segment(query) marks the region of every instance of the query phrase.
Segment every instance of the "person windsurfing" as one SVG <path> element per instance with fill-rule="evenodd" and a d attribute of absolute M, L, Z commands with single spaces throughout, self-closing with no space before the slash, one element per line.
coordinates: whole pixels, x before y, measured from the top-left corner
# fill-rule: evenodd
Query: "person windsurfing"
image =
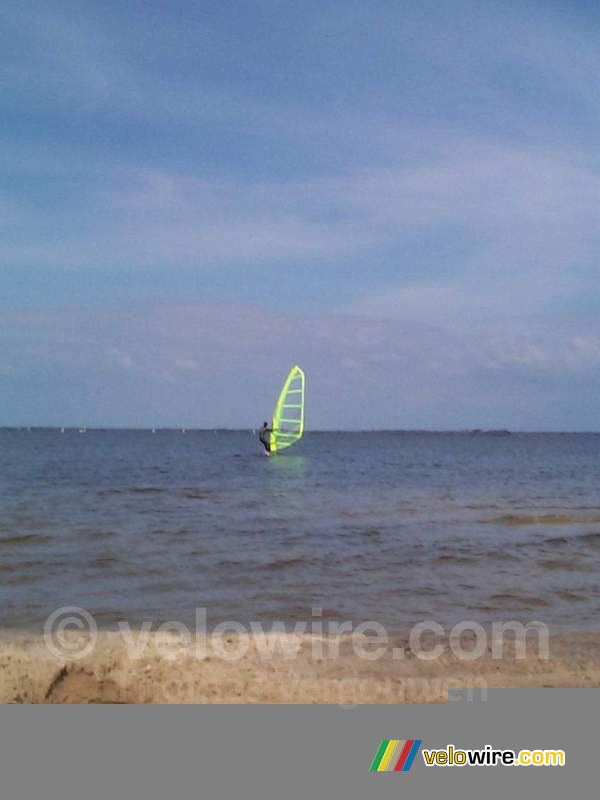
<path fill-rule="evenodd" d="M 268 454 L 271 450 L 270 443 L 270 434 L 272 431 L 267 422 L 265 421 L 262 426 L 259 430 L 259 439 Z"/>

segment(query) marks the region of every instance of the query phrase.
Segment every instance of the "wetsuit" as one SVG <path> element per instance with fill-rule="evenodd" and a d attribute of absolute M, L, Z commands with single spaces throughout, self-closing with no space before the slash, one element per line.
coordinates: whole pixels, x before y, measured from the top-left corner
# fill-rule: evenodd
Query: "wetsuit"
<path fill-rule="evenodd" d="M 270 435 L 271 429 L 266 426 L 262 426 L 259 431 L 259 439 L 265 448 L 266 452 L 270 452 Z"/>

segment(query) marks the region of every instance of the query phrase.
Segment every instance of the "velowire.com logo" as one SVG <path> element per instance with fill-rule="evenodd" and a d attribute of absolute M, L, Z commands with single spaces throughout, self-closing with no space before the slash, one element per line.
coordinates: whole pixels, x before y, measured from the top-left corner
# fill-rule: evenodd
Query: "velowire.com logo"
<path fill-rule="evenodd" d="M 380 745 L 370 767 L 370 771 L 409 771 L 423 741 L 419 740 L 382 740 Z"/>
<path fill-rule="evenodd" d="M 490 745 L 477 749 L 460 749 L 449 743 L 444 749 L 430 749 L 424 748 L 422 752 L 423 760 L 426 766 L 492 766 L 497 765 L 520 766 L 563 766 L 566 761 L 565 751 L 561 749 L 537 749 L 516 751 L 505 749 L 495 749 Z M 422 743 L 420 740 L 382 740 L 371 764 L 370 771 L 409 771 Z"/>

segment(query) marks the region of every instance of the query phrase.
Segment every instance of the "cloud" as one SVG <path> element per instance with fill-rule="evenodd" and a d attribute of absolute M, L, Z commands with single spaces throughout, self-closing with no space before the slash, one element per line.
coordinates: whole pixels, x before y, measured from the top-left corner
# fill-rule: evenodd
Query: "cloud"
<path fill-rule="evenodd" d="M 4 245 L 4 259 L 28 264 L 42 256 L 41 248 L 48 247 L 48 262 L 106 266 L 126 260 L 136 265 L 221 261 L 242 262 L 367 254 L 433 235 L 461 236 L 459 247 L 469 249 L 471 266 L 481 272 L 506 265 L 505 272 L 526 267 L 537 261 L 550 268 L 591 257 L 600 237 L 600 173 L 594 164 L 570 153 L 456 140 L 443 146 L 427 164 L 351 171 L 346 176 L 272 181 L 244 179 L 235 181 L 208 176 L 199 178 L 153 169 L 118 169 L 90 177 L 55 208 L 43 210 L 50 215 L 33 242 L 18 244 L 19 226 L 15 223 L 16 244 Z M 21 239 L 42 214 L 24 199 L 21 206 Z M 497 258 L 511 258 L 511 264 L 498 264 Z"/>
<path fill-rule="evenodd" d="M 251 424 L 269 408 L 282 371 L 295 359 L 307 364 L 314 389 L 314 424 L 322 426 L 549 426 L 592 425 L 598 352 L 598 310 L 598 250 L 600 243 L 600 171 L 596 152 L 599 96 L 588 78 L 600 69 L 593 12 L 525 4 L 509 11 L 472 2 L 419 4 L 409 10 L 384 4 L 315 4 L 278 10 L 220 5 L 206 15 L 197 4 L 145 4 L 143 15 L 127 4 L 19 3 L 8 0 L 3 40 L 0 227 L 0 302 L 3 308 L 41 307 L 42 311 L 4 316 L 0 365 L 6 413 L 32 422 L 89 416 L 89 424 Z M 95 311 L 78 309 L 82 294 L 98 303 Z M 172 297 L 186 298 L 186 305 L 158 304 Z M 548 406 L 539 419 L 541 394 Z M 112 310 L 119 302 L 135 311 Z"/>
<path fill-rule="evenodd" d="M 439 326 L 355 316 L 284 316 L 246 307 L 194 305 L 149 306 L 132 311 L 101 312 L 82 309 L 68 319 L 58 312 L 1 316 L 0 389 L 5 400 L 1 422 L 8 424 L 160 425 L 212 427 L 252 427 L 269 412 L 284 374 L 296 360 L 306 368 L 309 382 L 309 426 L 315 428 L 427 427 L 432 428 L 500 427 L 523 428 L 595 428 L 592 400 L 600 388 L 597 377 L 600 364 L 600 318 L 589 318 L 585 337 L 574 321 L 501 323 L 464 333 Z M 573 420 L 573 404 L 584 406 L 576 424 Z"/>
<path fill-rule="evenodd" d="M 8 129 L 3 147 L 10 197 L 0 203 L 3 233 L 0 260 L 13 269 L 162 269 L 176 276 L 178 269 L 238 271 L 272 264 L 283 287 L 299 263 L 334 268 L 353 292 L 350 310 L 372 314 L 400 313 L 427 320 L 436 308 L 462 315 L 467 308 L 493 314 L 537 312 L 590 295 L 600 229 L 600 178 L 595 151 L 574 139 L 571 113 L 561 113 L 556 93 L 564 97 L 600 64 L 593 37 L 574 13 L 561 18 L 526 7 L 511 14 L 466 3 L 464 16 L 441 4 L 435 12 L 378 10 L 376 17 L 355 5 L 343 15 L 315 7 L 304 11 L 312 26 L 298 33 L 292 15 L 270 19 L 280 38 L 266 33 L 257 19 L 256 39 L 237 37 L 227 18 L 217 14 L 198 19 L 190 6 L 182 16 L 161 11 L 160 26 L 118 10 L 80 9 L 76 6 L 8 3 L 4 77 L 12 113 L 41 114 L 36 138 Z M 299 35 L 299 62 L 280 57 Z M 599 109 L 595 92 L 583 92 L 590 116 Z M 365 30 L 377 20 L 377 49 L 365 40 Z M 368 58 L 384 72 L 380 77 L 364 69 Z M 451 108 L 461 108 L 458 122 Z"/>

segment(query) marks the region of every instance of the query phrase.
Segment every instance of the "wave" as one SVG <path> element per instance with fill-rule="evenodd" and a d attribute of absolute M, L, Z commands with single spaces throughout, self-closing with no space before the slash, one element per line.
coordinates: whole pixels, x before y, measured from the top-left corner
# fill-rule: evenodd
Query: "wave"
<path fill-rule="evenodd" d="M 589 532 L 581 534 L 577 537 L 590 543 L 596 544 L 596 543 L 600 544 L 600 532 Z"/>
<path fill-rule="evenodd" d="M 514 526 L 541 525 L 567 525 L 600 523 L 600 516 L 582 516 L 553 514 L 539 515 L 518 515 L 510 514 L 494 518 L 487 521 L 493 523 Z"/>
<path fill-rule="evenodd" d="M 565 590 L 556 592 L 557 596 L 561 598 L 570 602 L 577 602 L 586 601 L 588 598 L 584 595 L 578 594 L 574 592 Z"/>
<path fill-rule="evenodd" d="M 277 560 L 265 564 L 263 568 L 270 571 L 279 570 L 305 565 L 312 562 L 302 556 L 292 558 Z"/>
<path fill-rule="evenodd" d="M 559 570 L 566 571 L 581 571 L 581 566 L 576 562 L 572 560 L 552 559 L 542 559 L 538 561 L 538 565 L 548 570 L 553 571 Z"/>
<path fill-rule="evenodd" d="M 488 551 L 483 554 L 485 558 L 486 558 L 503 562 L 510 561 L 516 561 L 520 560 L 519 556 L 515 555 L 511 553 L 506 550 L 495 550 L 493 551 Z"/>
<path fill-rule="evenodd" d="M 118 563 L 119 560 L 118 557 L 111 555 L 106 555 L 104 556 L 99 556 L 90 561 L 89 564 L 93 566 L 108 566 L 112 564 Z"/>
<path fill-rule="evenodd" d="M 380 530 L 376 527 L 369 527 L 369 528 L 356 531 L 359 535 L 368 537 L 373 538 L 379 538 L 382 534 Z"/>
<path fill-rule="evenodd" d="M 438 558 L 433 559 L 431 563 L 436 564 L 454 563 L 459 564 L 468 564 L 476 562 L 478 560 L 476 558 L 468 556 L 464 556 L 445 554 L 437 557 Z"/>
<path fill-rule="evenodd" d="M 504 593 L 499 593 L 489 596 L 488 599 L 494 601 L 507 602 L 509 603 L 527 607 L 532 606 L 547 607 L 551 604 L 546 600 L 539 597 L 514 594 L 508 592 Z"/>
<path fill-rule="evenodd" d="M 77 531 L 75 538 L 80 539 L 88 540 L 103 539 L 116 536 L 116 532 L 112 531 L 90 530 L 83 531 Z"/>
<path fill-rule="evenodd" d="M 218 490 L 204 490 L 189 488 L 191 489 L 184 489 L 180 491 L 179 495 L 188 499 L 214 499 L 222 493 Z"/>
<path fill-rule="evenodd" d="M 169 490 L 162 487 L 155 486 L 133 485 L 132 486 L 104 488 L 98 490 L 97 493 L 99 496 L 132 494 L 162 494 Z"/>
<path fill-rule="evenodd" d="M 21 535 L 16 535 L 5 538 L 0 538 L 0 546 L 4 546 L 34 543 L 37 542 L 41 543 L 42 542 L 50 541 L 53 537 L 42 534 L 19 534 Z"/>
<path fill-rule="evenodd" d="M 577 544 L 583 544 L 595 547 L 600 545 L 600 532 L 595 531 L 582 533 L 569 536 L 559 536 L 549 537 L 543 540 L 543 544 L 555 545 L 553 546 L 568 544 L 568 545 Z"/>

